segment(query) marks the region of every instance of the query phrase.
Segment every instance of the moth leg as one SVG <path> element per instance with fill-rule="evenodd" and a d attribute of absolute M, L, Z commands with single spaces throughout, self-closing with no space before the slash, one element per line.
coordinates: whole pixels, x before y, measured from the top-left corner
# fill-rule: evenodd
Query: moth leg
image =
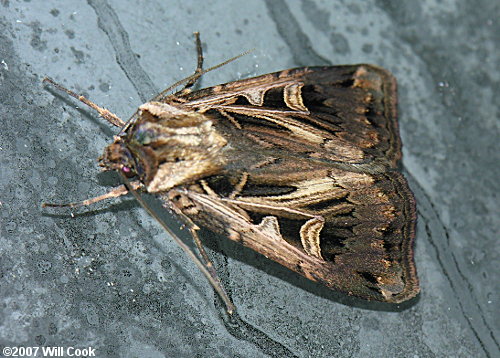
<path fill-rule="evenodd" d="M 129 193 L 129 191 L 125 185 L 120 185 L 114 189 L 109 192 L 99 196 L 89 199 L 78 202 L 60 204 L 52 203 L 42 203 L 42 208 L 49 207 L 68 207 L 72 208 L 91 205 L 100 201 L 112 198 L 116 198 L 125 195 Z M 139 189 L 143 185 L 139 181 L 135 181 L 130 183 L 135 190 Z"/>
<path fill-rule="evenodd" d="M 216 285 L 214 288 L 224 302 L 226 306 L 226 310 L 231 314 L 235 311 L 235 307 L 231 300 L 227 294 L 218 276 L 214 266 L 212 262 L 208 256 L 197 233 L 197 227 L 190 227 L 189 230 L 191 234 L 201 256 L 204 262 L 204 264 L 210 275 L 213 279 Z"/>
<path fill-rule="evenodd" d="M 207 271 L 203 273 L 206 275 L 208 274 L 207 278 L 214 289 L 223 301 L 226 307 L 227 312 L 231 314 L 235 311 L 235 307 L 231 300 L 225 291 L 212 262 L 208 256 L 196 231 L 200 228 L 187 216 L 186 216 L 178 206 L 172 203 L 170 206 L 175 213 L 185 222 L 190 232 L 197 247 L 203 262 L 203 267 Z"/>
<path fill-rule="evenodd" d="M 223 62 L 204 70 L 202 69 L 203 63 L 203 56 L 201 43 L 199 33 L 195 32 L 195 37 L 196 39 L 198 64 L 194 74 L 175 83 L 167 88 L 151 99 L 151 101 L 157 101 L 162 102 L 168 97 L 176 98 L 178 100 L 184 95 L 189 93 L 192 91 L 190 89 L 202 75 L 208 72 L 212 71 L 221 67 L 244 56 L 253 51 L 254 50 L 250 50 L 245 52 L 239 55 L 233 57 Z M 185 83 L 186 84 L 183 90 L 178 91 L 173 94 L 169 95 L 168 92 Z"/>
<path fill-rule="evenodd" d="M 177 205 L 174 204 L 170 206 L 175 213 L 182 219 L 190 232 L 203 260 L 209 271 L 213 271 L 212 277 L 218 280 L 217 276 L 213 268 L 214 266 L 210 260 L 198 236 L 197 231 L 199 228 L 188 216 L 183 213 Z M 210 190 L 207 183 L 205 183 Z M 204 180 L 201 184 L 203 185 Z"/>
<path fill-rule="evenodd" d="M 189 230 L 198 249 L 206 267 L 210 273 L 213 278 L 220 284 L 221 284 L 216 272 L 213 264 L 208 256 L 207 252 L 203 246 L 201 241 L 197 233 L 197 228 L 191 227 L 190 226 Z"/>
<path fill-rule="evenodd" d="M 58 89 L 65 92 L 72 97 L 77 99 L 91 108 L 97 111 L 101 117 L 107 120 L 111 124 L 120 128 L 124 127 L 125 123 L 117 116 L 108 110 L 104 108 L 99 106 L 93 102 L 83 96 L 76 93 L 70 90 L 59 84 L 50 78 L 49 77 L 45 77 L 42 82 L 47 82 L 49 83 Z"/>
<path fill-rule="evenodd" d="M 194 73 L 184 87 L 180 92 L 183 94 L 187 94 L 187 93 L 191 92 L 191 88 L 202 75 L 203 73 L 203 52 L 199 32 L 194 32 L 197 54 L 197 68 L 196 68 Z"/>

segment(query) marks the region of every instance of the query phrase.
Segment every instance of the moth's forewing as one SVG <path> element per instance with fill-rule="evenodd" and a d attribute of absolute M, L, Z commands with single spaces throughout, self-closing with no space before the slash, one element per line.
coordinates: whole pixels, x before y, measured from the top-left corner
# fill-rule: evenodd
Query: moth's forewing
<path fill-rule="evenodd" d="M 299 68 L 216 86 L 181 96 L 167 97 L 163 104 L 151 103 L 144 105 L 140 114 L 128 127 L 123 143 L 132 153 L 137 171 L 149 192 L 161 194 L 169 204 L 179 209 L 193 221 L 236 240 L 310 279 L 346 293 L 368 299 L 391 302 L 400 302 L 415 296 L 419 290 L 413 258 L 413 245 L 415 221 L 415 203 L 405 178 L 396 170 L 402 151 L 396 121 L 396 87 L 394 78 L 386 71 L 371 65 Z"/>

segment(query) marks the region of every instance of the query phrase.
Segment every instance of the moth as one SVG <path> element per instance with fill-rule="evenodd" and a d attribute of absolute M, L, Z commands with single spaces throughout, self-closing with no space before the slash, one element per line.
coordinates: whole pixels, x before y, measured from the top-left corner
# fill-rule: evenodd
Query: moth
<path fill-rule="evenodd" d="M 154 194 L 186 223 L 200 252 L 196 255 L 174 236 L 206 276 L 224 301 L 229 313 L 235 310 L 223 288 L 197 234 L 199 227 L 205 227 L 245 246 L 313 281 L 362 299 L 399 303 L 418 295 L 419 287 L 413 256 L 416 215 L 415 200 L 404 177 L 398 170 L 401 153 L 401 140 L 398 132 L 396 80 L 388 71 L 370 64 L 297 68 L 228 83 L 196 91 L 190 89 L 201 75 L 213 69 L 202 70 L 203 58 L 199 36 L 195 33 L 198 53 L 198 67 L 193 75 L 171 87 L 140 107 L 126 123 L 107 110 L 48 79 L 47 81 L 90 106 L 120 130 L 99 160 L 104 170 L 115 170 L 124 178 L 125 184 L 102 196 L 73 204 L 44 204 L 44 206 L 77 206 L 132 193 L 148 208 L 137 192 Z M 183 83 L 184 89 L 172 94 L 167 92 Z"/>

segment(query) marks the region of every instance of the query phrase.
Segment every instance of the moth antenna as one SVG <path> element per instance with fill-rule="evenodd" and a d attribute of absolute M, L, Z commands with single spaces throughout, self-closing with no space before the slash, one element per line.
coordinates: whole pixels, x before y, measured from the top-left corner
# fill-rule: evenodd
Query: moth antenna
<path fill-rule="evenodd" d="M 99 106 L 93 102 L 83 96 L 76 93 L 70 90 L 59 84 L 50 78 L 46 76 L 42 81 L 49 83 L 58 89 L 65 92 L 69 95 L 75 98 L 98 112 L 100 116 L 107 120 L 108 122 L 117 127 L 121 128 L 126 124 L 120 118 L 108 110 Z"/>
<path fill-rule="evenodd" d="M 42 203 L 42 208 L 51 207 L 67 207 L 74 208 L 84 206 L 88 206 L 98 202 L 104 200 L 112 198 L 116 198 L 127 194 L 129 191 L 125 185 L 120 185 L 111 191 L 102 195 L 89 199 L 84 200 L 79 202 L 67 203 L 60 204 L 54 203 Z M 134 182 L 130 184 L 135 188 L 139 188 L 140 184 L 139 182 Z"/>
<path fill-rule="evenodd" d="M 140 196 L 123 173 L 119 172 L 125 184 L 129 191 L 146 211 L 156 220 L 157 220 L 164 229 L 191 259 L 205 276 L 214 289 L 224 302 L 227 311 L 231 316 L 235 311 L 235 306 L 227 295 L 219 281 L 213 276 L 209 270 L 196 255 L 168 226 L 152 209 Z"/>

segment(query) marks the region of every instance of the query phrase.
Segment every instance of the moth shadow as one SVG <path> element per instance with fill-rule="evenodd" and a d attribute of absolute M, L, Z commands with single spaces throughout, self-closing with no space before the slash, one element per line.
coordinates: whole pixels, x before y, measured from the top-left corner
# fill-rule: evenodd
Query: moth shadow
<path fill-rule="evenodd" d="M 306 291 L 318 296 L 343 305 L 374 311 L 395 312 L 405 311 L 418 303 L 420 299 L 420 295 L 410 300 L 398 304 L 364 300 L 360 298 L 349 296 L 343 293 L 330 289 L 325 286 L 307 279 L 258 253 L 237 243 L 204 229 L 200 236 L 205 246 L 226 256 L 249 265 L 268 274 L 276 277 Z"/>
<path fill-rule="evenodd" d="M 123 212 L 128 212 L 132 209 L 139 207 L 139 204 L 132 198 L 126 201 L 126 199 L 120 202 L 106 205 L 98 208 L 94 207 L 86 210 L 81 208 L 74 209 L 69 209 L 64 210 L 63 208 L 61 213 L 51 212 L 47 211 L 50 209 L 45 208 L 41 215 L 46 217 L 50 217 L 60 219 L 64 219 L 70 217 L 93 217 L 98 215 L 102 213 L 110 213 L 117 214 Z M 53 211 L 54 208 L 49 208 Z M 69 214 L 68 210 L 71 210 Z"/>
<path fill-rule="evenodd" d="M 85 206 L 77 208 L 44 208 L 41 215 L 47 217 L 59 219 L 65 219 L 77 217 L 82 218 L 95 217 L 103 213 L 110 213 L 123 215 L 128 213 L 133 209 L 141 208 L 141 205 L 136 201 L 134 197 L 123 197 L 117 202 L 100 202 L 89 207 Z M 202 287 L 195 283 L 190 273 L 173 259 L 164 241 L 152 238 L 148 244 L 152 248 L 152 252 L 156 252 L 161 256 L 162 260 L 166 259 L 185 281 L 190 284 L 200 297 L 206 297 Z M 187 239 L 189 233 L 181 229 L 182 224 L 176 216 L 163 209 L 160 202 L 151 196 L 143 195 L 143 198 L 160 213 L 161 218 L 172 230 L 176 235 L 195 251 L 192 240 Z M 98 173 L 98 180 L 100 185 L 104 187 L 115 187 L 119 182 L 116 173 L 111 172 Z M 149 240 L 146 236 L 143 240 Z"/>

